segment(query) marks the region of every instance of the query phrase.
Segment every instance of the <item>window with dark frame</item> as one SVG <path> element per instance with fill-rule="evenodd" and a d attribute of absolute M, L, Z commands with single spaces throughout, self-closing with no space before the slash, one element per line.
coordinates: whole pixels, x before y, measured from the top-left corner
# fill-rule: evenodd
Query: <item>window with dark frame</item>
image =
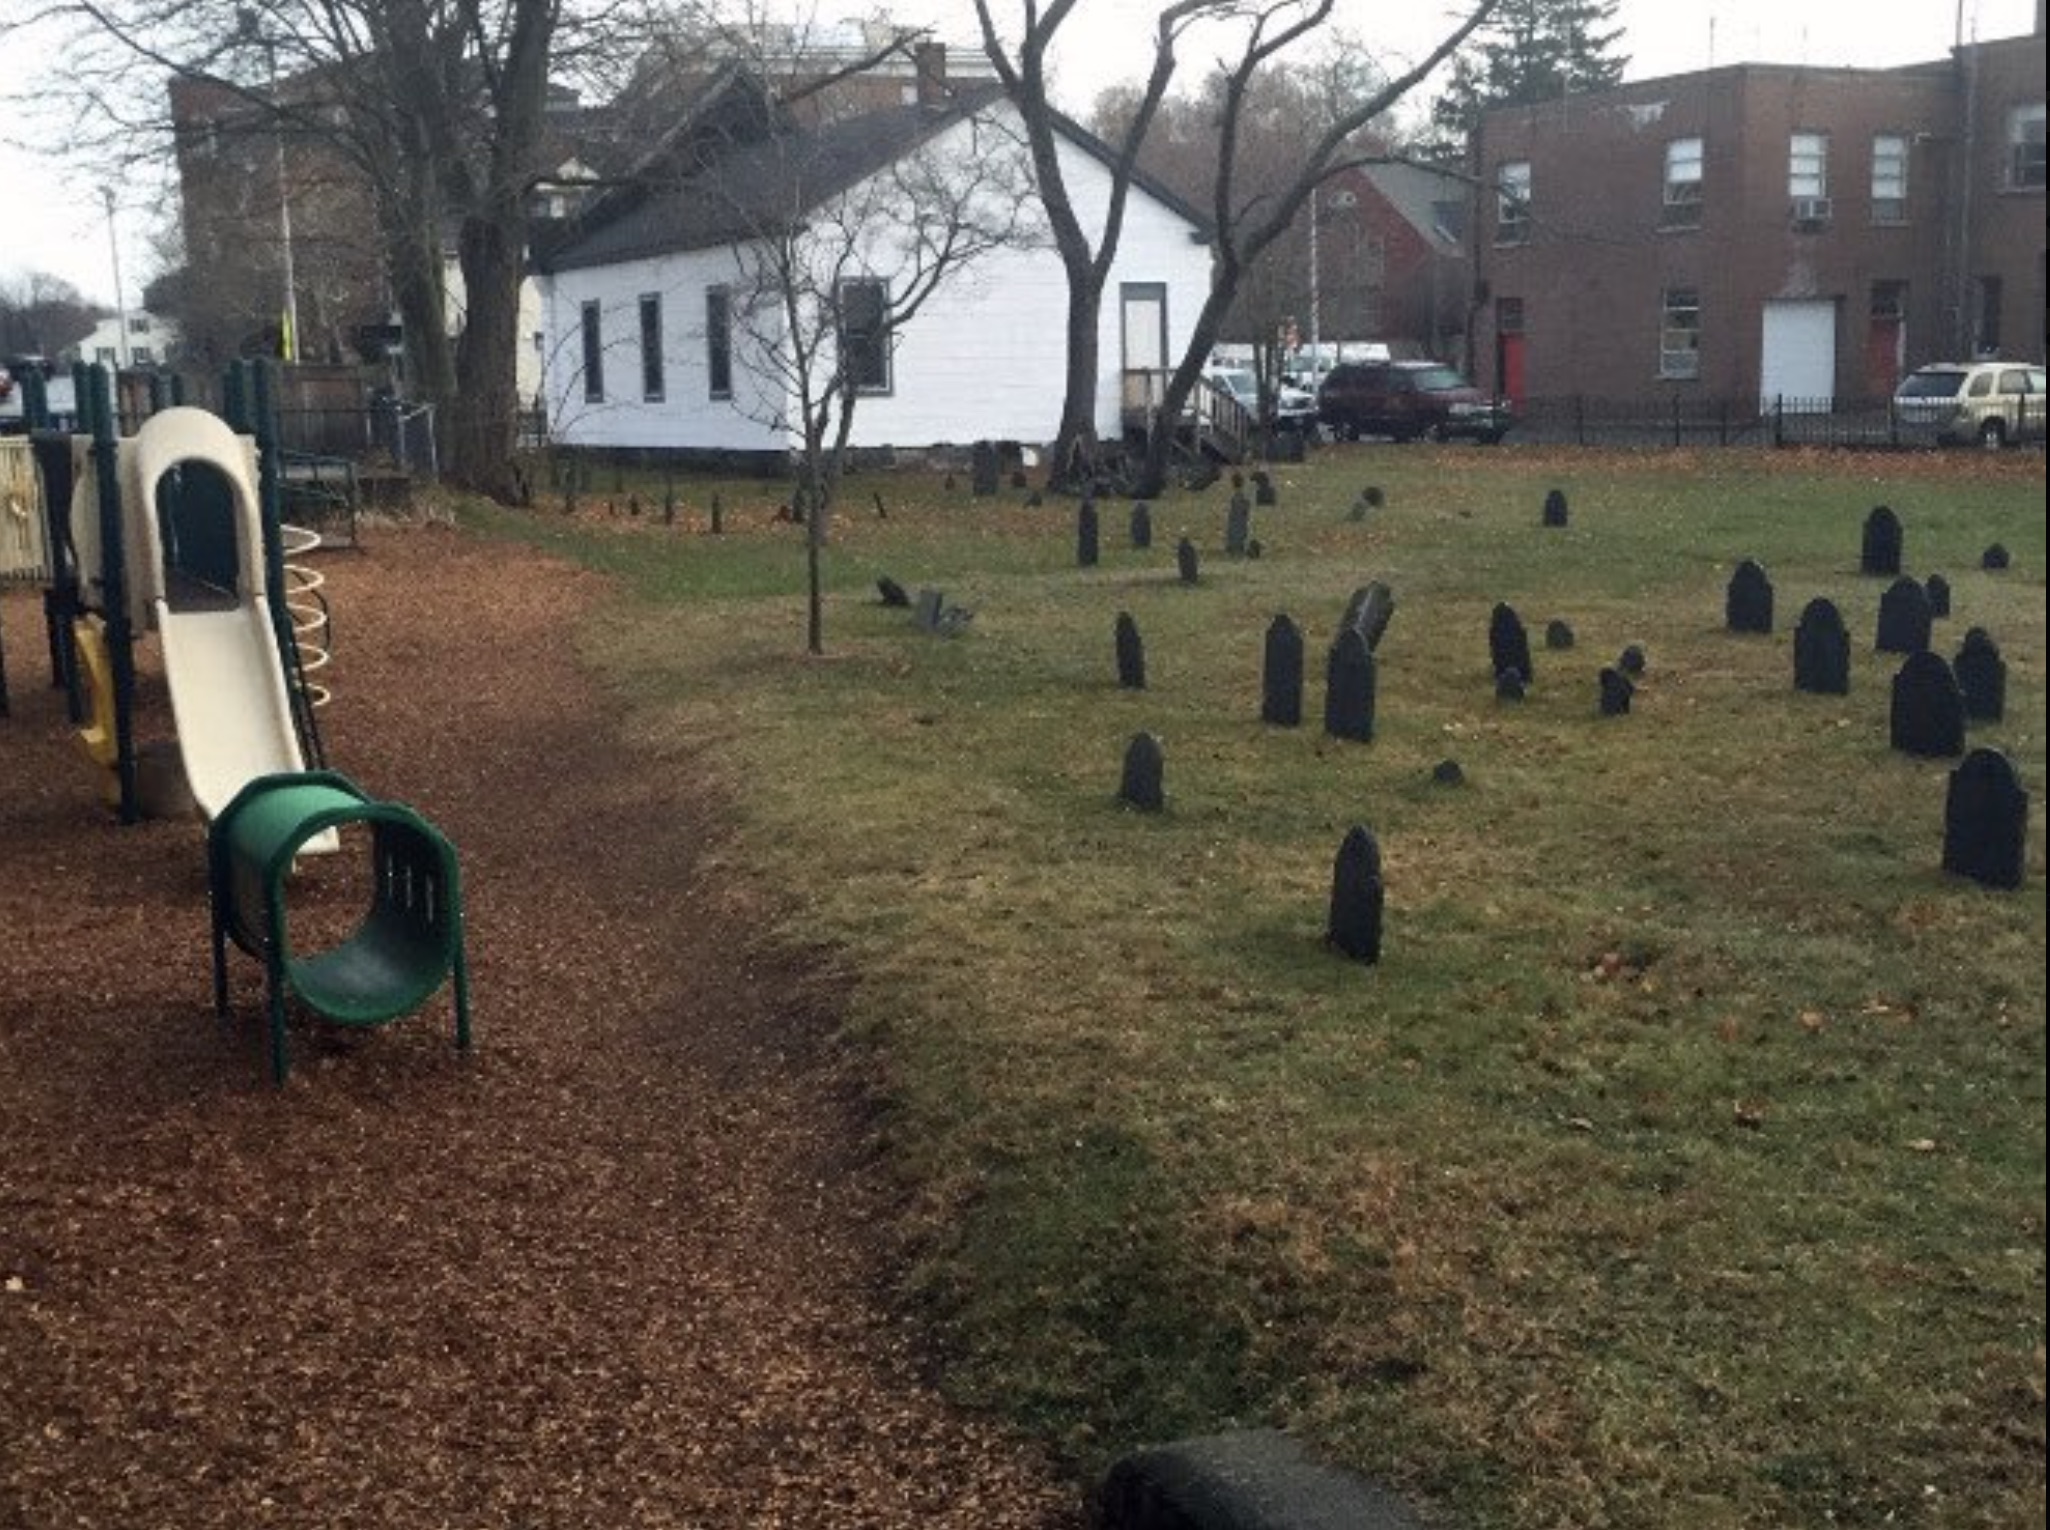
<path fill-rule="evenodd" d="M 2046 185 L 2046 107 L 2039 102 L 2014 108 L 2009 114 L 2008 129 L 2009 157 L 2007 186 L 2011 189 L 2040 189 Z"/>
<path fill-rule="evenodd" d="M 1512 161 L 1499 164 L 1497 172 L 1497 197 L 1495 242 L 1499 245 L 1516 245 L 1528 242 L 1530 229 L 1531 165 L 1528 161 Z"/>
<path fill-rule="evenodd" d="M 840 282 L 838 290 L 839 324 L 837 338 L 843 375 L 858 394 L 885 394 L 891 390 L 890 350 L 887 326 L 887 288 L 882 281 L 863 278 Z"/>
<path fill-rule="evenodd" d="M 602 402 L 605 396 L 602 363 L 601 305 L 594 300 L 582 304 L 581 315 L 582 363 L 585 401 L 594 403 Z"/>
<path fill-rule="evenodd" d="M 1668 288 L 1663 291 L 1660 333 L 1659 377 L 1670 380 L 1693 380 L 1700 376 L 1701 317 L 1698 290 L 1691 288 Z"/>
<path fill-rule="evenodd" d="M 1501 297 L 1496 300 L 1496 328 L 1500 335 L 1522 335 L 1525 328 L 1525 314 L 1524 299 L 1520 297 Z"/>
<path fill-rule="evenodd" d="M 1828 193 L 1828 134 L 1801 130 L 1789 135 L 1788 186 L 1791 220 L 1797 228 L 1817 229 L 1831 221 L 1832 209 Z"/>
<path fill-rule="evenodd" d="M 1659 227 L 1670 229 L 1698 228 L 1701 222 L 1702 204 L 1703 140 L 1698 137 L 1670 140 L 1666 146 L 1663 196 Z"/>
<path fill-rule="evenodd" d="M 1895 225 L 1907 222 L 1908 204 L 1909 141 L 1905 135 L 1881 133 L 1872 139 L 1871 198 L 1871 217 L 1874 224 Z"/>
<path fill-rule="evenodd" d="M 712 287 L 705 291 L 706 356 L 709 394 L 716 399 L 731 398 L 733 391 L 732 364 L 731 295 L 726 287 Z"/>
<path fill-rule="evenodd" d="M 664 396 L 664 368 L 661 301 L 659 294 L 648 294 L 639 298 L 639 314 L 642 391 L 644 402 L 660 402 Z"/>

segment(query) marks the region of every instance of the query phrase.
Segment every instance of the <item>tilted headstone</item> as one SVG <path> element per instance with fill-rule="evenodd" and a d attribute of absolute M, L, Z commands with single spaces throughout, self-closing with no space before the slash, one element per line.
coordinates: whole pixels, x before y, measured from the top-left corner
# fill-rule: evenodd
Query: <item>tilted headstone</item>
<path fill-rule="evenodd" d="M 1377 675 L 1375 660 L 1362 634 L 1352 627 L 1340 630 L 1328 654 L 1325 711 L 1325 730 L 1330 736 L 1360 742 L 1371 742 L 1374 735 Z"/>
<path fill-rule="evenodd" d="M 1573 649 L 1575 642 L 1575 635 L 1570 625 L 1566 621 L 1554 619 L 1546 625 L 1544 641 L 1547 649 L 1560 651 Z"/>
<path fill-rule="evenodd" d="M 1629 644 L 1620 652 L 1616 667 L 1629 676 L 1635 677 L 1643 675 L 1646 666 L 1646 656 L 1642 646 L 1635 644 Z"/>
<path fill-rule="evenodd" d="M 1135 621 L 1128 613 L 1120 612 L 1116 618 L 1115 631 L 1115 646 L 1118 680 L 1121 688 L 1142 690 L 1146 688 L 1146 675 L 1143 643 Z"/>
<path fill-rule="evenodd" d="M 1456 759 L 1447 758 L 1434 765 L 1432 772 L 1432 779 L 1435 784 L 1447 786 L 1459 786 L 1465 784 L 1464 770 Z"/>
<path fill-rule="evenodd" d="M 1131 546 L 1136 550 L 1150 549 L 1152 542 L 1152 526 L 1150 506 L 1145 500 L 1132 503 L 1129 520 L 1129 538 Z"/>
<path fill-rule="evenodd" d="M 1818 597 L 1804 607 L 1793 638 L 1794 684 L 1797 690 L 1820 694 L 1843 695 L 1849 692 L 1850 640 L 1840 612 L 1832 601 Z"/>
<path fill-rule="evenodd" d="M 1194 585 L 1199 581 L 1200 562 L 1197 550 L 1190 540 L 1184 536 L 1178 543 L 1176 555 L 1179 582 L 1186 585 Z"/>
<path fill-rule="evenodd" d="M 879 576 L 876 582 L 881 602 L 885 607 L 909 607 L 911 603 L 909 596 L 902 586 L 889 576 Z"/>
<path fill-rule="evenodd" d="M 1997 750 L 1973 749 L 1950 774 L 1946 796 L 1942 869 L 1996 888 L 2019 888 L 2024 880 L 2029 799 L 2010 760 Z"/>
<path fill-rule="evenodd" d="M 1383 581 L 1373 580 L 1355 590 L 1349 600 L 1341 625 L 1359 630 L 1370 650 L 1376 651 L 1394 613 L 1395 599 L 1391 589 Z"/>
<path fill-rule="evenodd" d="M 1734 570 L 1726 589 L 1726 628 L 1734 632 L 1771 634 L 1774 624 L 1774 591 L 1770 580 L 1762 566 L 1752 559 L 1745 559 Z"/>
<path fill-rule="evenodd" d="M 1350 958 L 1369 964 L 1378 963 L 1382 948 L 1385 890 L 1378 844 L 1366 828 L 1357 825 L 1348 831 L 1335 858 L 1326 941 Z"/>
<path fill-rule="evenodd" d="M 1078 566 L 1086 568 L 1098 566 L 1099 558 L 1099 516 L 1093 501 L 1085 499 L 1078 510 L 1076 541 Z"/>
<path fill-rule="evenodd" d="M 1949 582 L 1942 573 L 1931 573 L 1923 584 L 1933 618 L 1947 619 L 1951 614 L 1952 592 Z"/>
<path fill-rule="evenodd" d="M 1904 576 L 1895 580 L 1882 596 L 1879 608 L 1875 644 L 1878 652 L 1909 654 L 1929 649 L 1933 620 L 1927 593 L 1922 584 L 1912 578 Z"/>
<path fill-rule="evenodd" d="M 1923 758 L 1947 758 L 1964 753 L 1966 724 L 1963 696 L 1948 662 L 1933 652 L 1924 650 L 1909 654 L 1892 681 L 1890 720 L 1890 741 L 1893 748 Z"/>
<path fill-rule="evenodd" d="M 1528 685 L 1535 680 L 1527 632 L 1515 610 L 1505 603 L 1499 603 L 1493 609 L 1490 622 L 1489 639 L 1492 673 L 1498 676 L 1505 670 L 1515 669 Z"/>
<path fill-rule="evenodd" d="M 1898 516 L 1888 507 L 1880 504 L 1869 513 L 1863 528 L 1860 562 L 1862 574 L 1889 577 L 1900 575 L 1902 563 L 1903 531 Z"/>
<path fill-rule="evenodd" d="M 1635 686 L 1627 674 L 1615 667 L 1604 667 L 1599 673 L 1599 713 L 1604 716 L 1619 716 L 1629 714 Z"/>
<path fill-rule="evenodd" d="M 1140 733 L 1132 739 L 1125 754 L 1119 794 L 1120 799 L 1144 811 L 1161 811 L 1164 807 L 1164 756 L 1158 739 L 1150 733 Z"/>
<path fill-rule="evenodd" d="M 1301 724 L 1304 659 L 1304 641 L 1299 628 L 1287 614 L 1277 614 L 1269 624 L 1264 642 L 1262 684 L 1262 721 L 1275 726 L 1294 727 Z"/>
<path fill-rule="evenodd" d="M 1563 491 L 1556 487 L 1548 491 L 1543 504 L 1542 523 L 1546 528 L 1562 528 L 1569 524 L 1569 512 L 1567 498 Z"/>
<path fill-rule="evenodd" d="M 2003 544 L 1996 543 L 1987 547 L 1982 554 L 1981 567 L 1987 571 L 2004 571 L 2010 567 L 2010 554 Z"/>
<path fill-rule="evenodd" d="M 1225 533 L 1225 551 L 1228 557 L 1244 557 L 1250 529 L 1251 502 L 1242 490 L 1235 490 L 1228 504 Z"/>
<path fill-rule="evenodd" d="M 988 440 L 977 440 L 971 448 L 971 493 L 979 498 L 998 493 L 1001 473 L 999 455 L 995 444 Z"/>
<path fill-rule="evenodd" d="M 931 586 L 919 589 L 914 608 L 914 618 L 921 631 L 936 632 L 939 628 L 945 607 L 944 592 Z"/>
<path fill-rule="evenodd" d="M 1260 507 L 1271 507 L 1277 504 L 1278 496 L 1272 477 L 1265 470 L 1256 470 L 1252 476 L 1255 493 L 1254 498 L 1255 504 Z"/>
<path fill-rule="evenodd" d="M 1983 628 L 1975 627 L 1968 630 L 1953 663 L 1954 676 L 1962 693 L 1968 721 L 2000 721 L 2004 716 L 2006 666 L 1996 643 Z"/>

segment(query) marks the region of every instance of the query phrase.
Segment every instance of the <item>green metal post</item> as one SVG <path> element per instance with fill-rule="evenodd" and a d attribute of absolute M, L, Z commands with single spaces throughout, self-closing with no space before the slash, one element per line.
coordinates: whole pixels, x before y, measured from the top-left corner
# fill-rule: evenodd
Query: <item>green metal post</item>
<path fill-rule="evenodd" d="M 128 607 L 128 571 L 125 567 L 124 518 L 118 466 L 118 450 L 109 374 L 104 366 L 95 364 L 84 371 L 85 393 L 92 422 L 92 449 L 97 485 L 101 547 L 101 595 L 113 677 L 120 820 L 125 826 L 140 821 L 134 730 L 134 633 Z"/>

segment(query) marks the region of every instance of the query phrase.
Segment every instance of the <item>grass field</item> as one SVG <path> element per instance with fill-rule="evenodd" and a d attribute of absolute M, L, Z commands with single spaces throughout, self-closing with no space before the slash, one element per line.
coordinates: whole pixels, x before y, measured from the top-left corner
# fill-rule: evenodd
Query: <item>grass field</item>
<path fill-rule="evenodd" d="M 906 1295 L 930 1315 L 952 1387 L 1052 1437 L 1086 1473 L 1136 1445 L 1233 1425 L 1282 1424 L 1468 1527 L 2036 1526 L 2045 1515 L 2044 469 L 2042 456 L 1621 455 L 1351 446 L 1276 471 L 1280 503 L 1254 512 L 1259 559 L 1222 557 L 1227 484 L 1157 502 L 1151 552 L 1128 547 L 1125 504 L 1104 502 L 1102 564 L 1077 568 L 1072 500 L 977 499 L 933 473 L 855 479 L 832 530 L 825 658 L 803 656 L 802 531 L 773 520 L 773 487 L 685 483 L 673 522 L 600 491 L 573 514 L 475 512 L 484 530 L 538 539 L 622 576 L 625 595 L 584 638 L 658 757 L 732 803 L 731 873 L 771 893 L 789 939 L 813 948 L 875 1073 L 884 1150 L 905 1188 Z M 1972 735 L 2010 755 L 2032 795 L 2024 889 L 1998 893 L 1940 872 L 1947 769 L 1888 748 L 1891 658 L 1872 651 L 1881 580 L 1857 573 L 1862 521 L 1881 502 L 1901 515 L 1908 572 L 1952 583 L 1940 653 L 1983 625 L 2008 659 L 2007 716 Z M 1385 579 L 1399 602 L 1379 655 L 1376 739 L 1362 746 L 1322 735 L 1322 659 L 1353 588 Z M 1323 946 L 1333 855 L 1352 824 L 1378 837 L 1388 890 L 1383 960 L 1361 966 Z M 1854 645 L 1848 697 L 1794 691 L 1790 631 L 1815 595 L 1842 607 Z M 1260 724 L 1262 639 L 1278 611 L 1305 630 L 1304 728 Z M 1530 626 L 1538 674 L 1523 703 L 1495 700 L 1486 629 L 1499 600 Z M 1125 744 L 1142 729 L 1163 741 L 1168 811 L 1142 815 L 1114 800 Z M 874 597 L 878 574 L 974 608 L 966 634 L 937 639 Z M 1750 556 L 1776 586 L 1772 637 L 1724 630 L 1726 580 Z M 1632 642 L 1649 657 L 1629 716 L 1598 716 L 1595 676 Z M 1145 640 L 1149 689 L 1117 687 L 1111 633 L 1127 611 Z M 1186 533 L 1205 553 L 1198 585 L 1177 582 L 1173 546 Z M 1545 491 L 1568 494 L 1570 525 L 1540 526 Z M 1575 648 L 1542 648 L 1550 619 L 1572 624 Z M 1369 483 L 1386 504 L 1357 522 L 1347 510 Z M 1980 569 L 1991 542 L 2012 551 L 2010 572 Z"/>

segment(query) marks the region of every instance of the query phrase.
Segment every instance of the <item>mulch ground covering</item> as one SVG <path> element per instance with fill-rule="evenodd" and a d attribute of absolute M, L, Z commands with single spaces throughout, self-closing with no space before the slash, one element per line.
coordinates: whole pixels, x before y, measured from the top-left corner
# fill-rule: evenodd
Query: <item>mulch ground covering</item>
<path fill-rule="evenodd" d="M 363 551 L 320 554 L 334 615 L 333 703 L 321 713 L 331 763 L 374 795 L 412 805 L 456 845 L 465 887 L 477 1047 L 458 1056 L 446 991 L 415 1017 L 365 1033 L 294 1017 L 292 1077 L 274 1089 L 264 1066 L 261 968 L 234 957 L 232 1023 L 213 1019 L 203 828 L 195 819 L 117 826 L 49 683 L 37 594 L 0 591 L 13 717 L 0 720 L 0 1526 L 199 1527 L 1067 1527 L 1079 1522 L 1074 1489 L 993 1425 L 950 1408 L 921 1378 L 915 1337 L 886 1303 L 888 1195 L 867 1154 L 856 1072 L 831 1041 L 831 989 L 800 957 L 767 948 L 745 896 L 700 874 L 718 806 L 687 761 L 638 755 L 571 653 L 571 627 L 606 593 L 596 577 L 443 527 L 367 532 Z M 346 929 L 366 892 L 363 857 L 346 848 L 293 881 L 293 917 Z M 145 732 L 168 729 L 152 642 L 143 648 Z"/>

